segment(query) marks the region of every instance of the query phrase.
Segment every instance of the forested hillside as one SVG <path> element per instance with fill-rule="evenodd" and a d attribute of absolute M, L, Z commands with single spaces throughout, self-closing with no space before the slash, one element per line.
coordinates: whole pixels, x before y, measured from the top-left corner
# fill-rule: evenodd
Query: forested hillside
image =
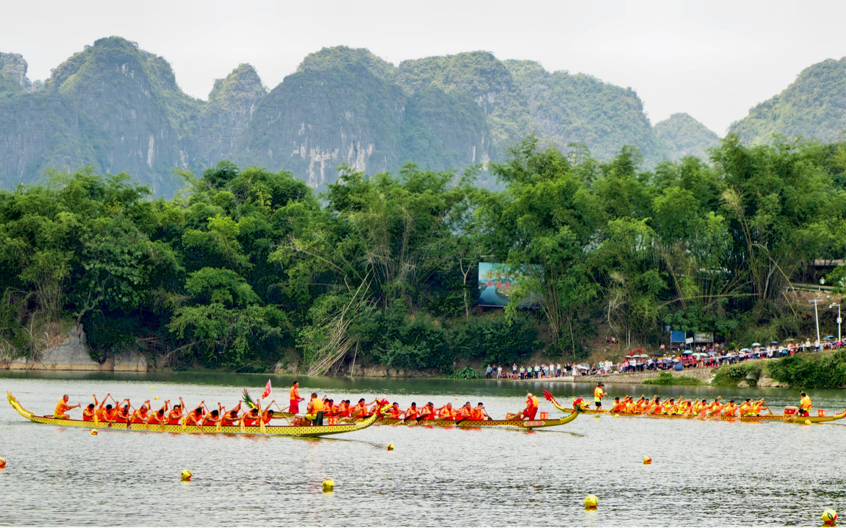
<path fill-rule="evenodd" d="M 719 136 L 701 123 L 686 113 L 672 114 L 668 119 L 655 124 L 654 129 L 656 136 L 666 147 L 671 159 L 678 160 L 685 156 L 694 156 L 704 159 L 709 159 L 708 149 L 715 147 L 719 144 Z"/>
<path fill-rule="evenodd" d="M 772 142 L 774 134 L 789 138 L 804 137 L 826 142 L 841 140 L 846 126 L 846 57 L 839 60 L 829 59 L 811 66 L 802 71 L 794 82 L 781 93 L 751 109 L 748 116 L 732 124 L 729 132 L 736 133 L 743 143 L 754 144 Z"/>
<path fill-rule="evenodd" d="M 247 168 L 223 161 L 190 182 L 190 191 L 172 200 L 150 199 L 150 190 L 121 176 L 101 177 L 88 170 L 54 177 L 46 184 L 0 191 L 0 289 L 0 335 L 5 355 L 36 354 L 44 328 L 71 320 L 81 323 L 98 358 L 129 348 L 141 349 L 157 367 L 199 365 L 262 372 L 278 362 L 311 373 L 346 371 L 351 361 L 403 369 L 431 368 L 447 374 L 467 362 L 511 363 L 542 349 L 546 358 L 581 359 L 601 327 L 628 343 L 656 344 L 666 337 L 665 326 L 688 331 L 711 331 L 730 342 L 764 341 L 802 334 L 804 323 L 783 292 L 789 280 L 808 276 L 814 258 L 842 258 L 846 229 L 846 145 L 808 143 L 745 147 L 732 135 L 713 151 L 710 166 L 693 157 L 659 164 L 655 171 L 642 170 L 637 153 L 627 146 L 606 163 L 584 156 L 577 161 L 531 136 L 511 150 L 504 162 L 490 166 L 503 190 L 486 190 L 450 171 L 425 171 L 414 166 L 370 177 L 348 166 L 321 196 L 289 172 Z M 505 262 L 524 275 L 512 297 L 516 301 L 535 295 L 536 308 L 476 311 L 478 262 Z"/>
<path fill-rule="evenodd" d="M 197 173 L 225 158 L 244 166 L 262 166 L 272 171 L 287 170 L 320 191 L 336 180 L 336 168 L 343 163 L 369 174 L 398 170 L 407 162 L 416 162 L 421 169 L 441 170 L 482 165 L 481 185 L 494 185 L 487 164 L 505 159 L 507 148 L 531 134 L 562 149 L 589 150 L 595 158 L 607 161 L 625 144 L 637 147 L 650 167 L 670 154 L 653 131 L 636 94 L 586 75 L 548 72 L 532 61 L 502 61 L 484 51 L 406 61 L 395 67 L 364 49 L 326 48 L 307 56 L 297 70 L 268 92 L 253 67 L 243 64 L 215 83 L 206 102 L 183 94 L 167 61 L 118 36 L 98 40 L 55 68 L 46 83 L 31 83 L 26 76 L 26 61 L 19 55 L 0 53 L 0 185 L 6 188 L 37 181 L 52 170 L 74 171 L 86 164 L 103 173 L 125 173 L 150 187 L 155 195 L 170 196 L 184 184 L 173 172 L 183 168 Z"/>

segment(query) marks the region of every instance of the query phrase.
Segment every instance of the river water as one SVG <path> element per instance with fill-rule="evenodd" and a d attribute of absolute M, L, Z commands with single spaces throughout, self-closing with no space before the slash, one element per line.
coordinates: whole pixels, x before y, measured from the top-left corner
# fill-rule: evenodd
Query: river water
<path fill-rule="evenodd" d="M 103 430 L 95 437 L 84 428 L 66 428 L 30 423 L 4 404 L 0 408 L 0 453 L 9 463 L 0 473 L 0 525 L 352 525 L 425 526 L 442 525 L 625 526 L 820 525 L 820 514 L 827 508 L 846 511 L 844 427 L 836 424 L 806 426 L 777 423 L 741 423 L 582 416 L 566 426 L 530 432 L 506 429 L 463 430 L 446 428 L 377 426 L 347 435 L 316 439 L 137 433 Z M 27 409 L 38 414 L 50 413 L 61 395 L 68 392 L 72 404 L 90 402 L 92 393 L 134 400 L 183 398 L 189 406 L 201 400 L 232 406 L 245 386 L 260 395 L 268 376 L 196 373 L 131 375 L 0 373 L 0 388 L 12 392 Z M 300 378 L 302 394 L 314 391 L 354 400 L 381 395 L 402 404 L 484 402 L 493 418 L 521 410 L 527 389 L 539 395 L 545 387 L 563 401 L 591 395 L 593 386 L 565 383 Z M 632 394 L 737 399 L 765 396 L 774 410 L 799 401 L 796 392 L 777 389 L 677 388 L 608 385 L 610 397 Z M 814 405 L 831 413 L 846 409 L 846 391 L 811 391 Z M 290 378 L 273 376 L 274 395 L 285 401 Z M 600 498 L 597 512 L 585 512 L 582 502 L 589 493 Z M 328 476 L 336 481 L 335 493 L 322 494 L 320 484 Z M 179 474 L 185 468 L 194 472 L 193 482 L 180 482 Z M 554 418 L 561 414 L 543 400 L 540 408 Z M 641 464 L 645 454 L 654 458 L 651 466 Z"/>

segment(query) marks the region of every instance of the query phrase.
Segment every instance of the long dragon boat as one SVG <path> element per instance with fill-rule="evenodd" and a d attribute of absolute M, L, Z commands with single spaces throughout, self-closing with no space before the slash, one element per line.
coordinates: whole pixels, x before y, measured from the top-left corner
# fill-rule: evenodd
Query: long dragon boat
<path fill-rule="evenodd" d="M 260 426 L 201 426 L 180 424 L 176 425 L 164 424 L 114 423 L 108 423 L 68 419 L 56 419 L 52 415 L 44 416 L 38 416 L 24 409 L 12 394 L 7 391 L 7 398 L 11 406 L 22 416 L 32 422 L 67 427 L 79 427 L 98 428 L 127 431 L 165 432 L 170 433 L 256 435 L 314 437 L 347 433 L 364 429 L 371 426 L 377 420 L 378 416 L 374 415 L 360 422 L 317 426 L 274 426 L 270 425 Z"/>
<path fill-rule="evenodd" d="M 582 411 L 571 409 L 567 411 L 568 415 L 559 419 L 527 420 L 516 419 L 506 420 L 475 420 L 465 419 L 455 420 L 433 419 L 406 419 L 382 418 L 376 422 L 380 425 L 398 426 L 447 427 L 469 428 L 494 427 L 514 427 L 529 430 L 564 425 L 576 419 Z"/>
<path fill-rule="evenodd" d="M 846 409 L 842 413 L 829 416 L 800 416 L 789 414 L 773 414 L 753 416 L 702 416 L 698 414 L 652 414 L 617 412 L 613 413 L 609 410 L 602 410 L 583 408 L 582 412 L 586 414 L 599 415 L 617 415 L 621 416 L 668 419 L 691 419 L 700 418 L 713 420 L 751 422 L 770 421 L 804 424 L 807 420 L 813 423 L 823 423 L 836 421 L 846 418 Z M 571 412 L 572 410 L 559 404 L 548 391 L 544 391 L 544 396 L 558 409 L 563 412 Z"/>

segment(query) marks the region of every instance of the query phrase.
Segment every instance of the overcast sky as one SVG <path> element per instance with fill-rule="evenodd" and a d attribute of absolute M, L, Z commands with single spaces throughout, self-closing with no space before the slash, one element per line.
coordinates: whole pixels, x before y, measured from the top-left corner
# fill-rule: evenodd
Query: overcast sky
<path fill-rule="evenodd" d="M 215 78 L 223 77 L 243 61 L 255 66 L 265 85 L 272 88 L 295 69 L 305 55 L 326 46 L 365 47 L 394 64 L 410 59 L 478 50 L 492 51 L 499 59 L 529 59 L 539 61 L 546 69 L 582 72 L 637 91 L 653 124 L 676 112 L 687 112 L 721 135 L 731 123 L 745 116 L 751 107 L 783 90 L 804 68 L 822 60 L 846 56 L 846 1 L 628 1 L 430 0 L 419 2 L 350 0 L 250 1 L 91 1 L 63 2 L 5 2 L 0 20 L 0 51 L 21 53 L 28 62 L 30 79 L 47 79 L 51 69 L 99 38 L 116 34 L 138 43 L 141 48 L 164 57 L 172 64 L 180 87 L 192 96 L 206 99 Z"/>

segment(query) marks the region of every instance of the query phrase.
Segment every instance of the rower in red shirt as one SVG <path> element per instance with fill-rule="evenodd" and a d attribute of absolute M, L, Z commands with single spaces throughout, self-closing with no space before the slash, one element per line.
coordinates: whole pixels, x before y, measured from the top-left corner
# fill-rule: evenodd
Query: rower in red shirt
<path fill-rule="evenodd" d="M 220 423 L 224 409 L 218 401 L 218 410 L 213 410 L 205 415 L 203 418 L 202 423 L 203 426 L 216 426 L 219 421 Z"/>
<path fill-rule="evenodd" d="M 204 415 L 207 411 L 205 407 L 204 401 L 202 401 L 197 408 L 190 412 L 186 416 L 186 425 L 201 425 Z"/>
<path fill-rule="evenodd" d="M 147 422 L 150 402 L 150 400 L 146 400 L 139 409 L 132 413 L 129 421 L 132 423 L 143 424 Z"/>
<path fill-rule="evenodd" d="M 253 408 L 248 412 L 243 414 L 241 418 L 241 423 L 245 426 L 255 426 L 259 418 L 259 412 L 257 408 Z"/>
<path fill-rule="evenodd" d="M 351 412 L 350 404 L 350 400 L 342 400 L 338 406 L 337 411 L 337 416 L 340 418 L 345 418 L 350 416 Z"/>
<path fill-rule="evenodd" d="M 94 404 L 88 404 L 82 411 L 82 417 L 83 421 L 93 421 L 95 416 L 98 412 L 96 406 L 99 404 L 95 393 L 93 396 L 94 400 Z"/>
<path fill-rule="evenodd" d="M 539 403 L 538 398 L 534 396 L 530 393 L 527 393 L 526 408 L 521 412 L 520 417 L 521 418 L 530 420 L 534 420 L 539 407 Z"/>
<path fill-rule="evenodd" d="M 166 422 L 166 414 L 169 404 L 169 400 L 167 400 L 161 408 L 156 412 L 151 414 L 147 420 L 146 424 L 161 424 Z"/>
<path fill-rule="evenodd" d="M 225 413 L 221 418 L 221 426 L 233 426 L 237 424 L 239 420 L 239 412 L 241 408 L 241 402 L 239 401 L 235 408 Z"/>
<path fill-rule="evenodd" d="M 180 404 L 173 406 L 172 410 L 168 413 L 167 424 L 172 425 L 179 425 L 183 417 L 184 407 L 184 402 L 180 396 Z"/>

